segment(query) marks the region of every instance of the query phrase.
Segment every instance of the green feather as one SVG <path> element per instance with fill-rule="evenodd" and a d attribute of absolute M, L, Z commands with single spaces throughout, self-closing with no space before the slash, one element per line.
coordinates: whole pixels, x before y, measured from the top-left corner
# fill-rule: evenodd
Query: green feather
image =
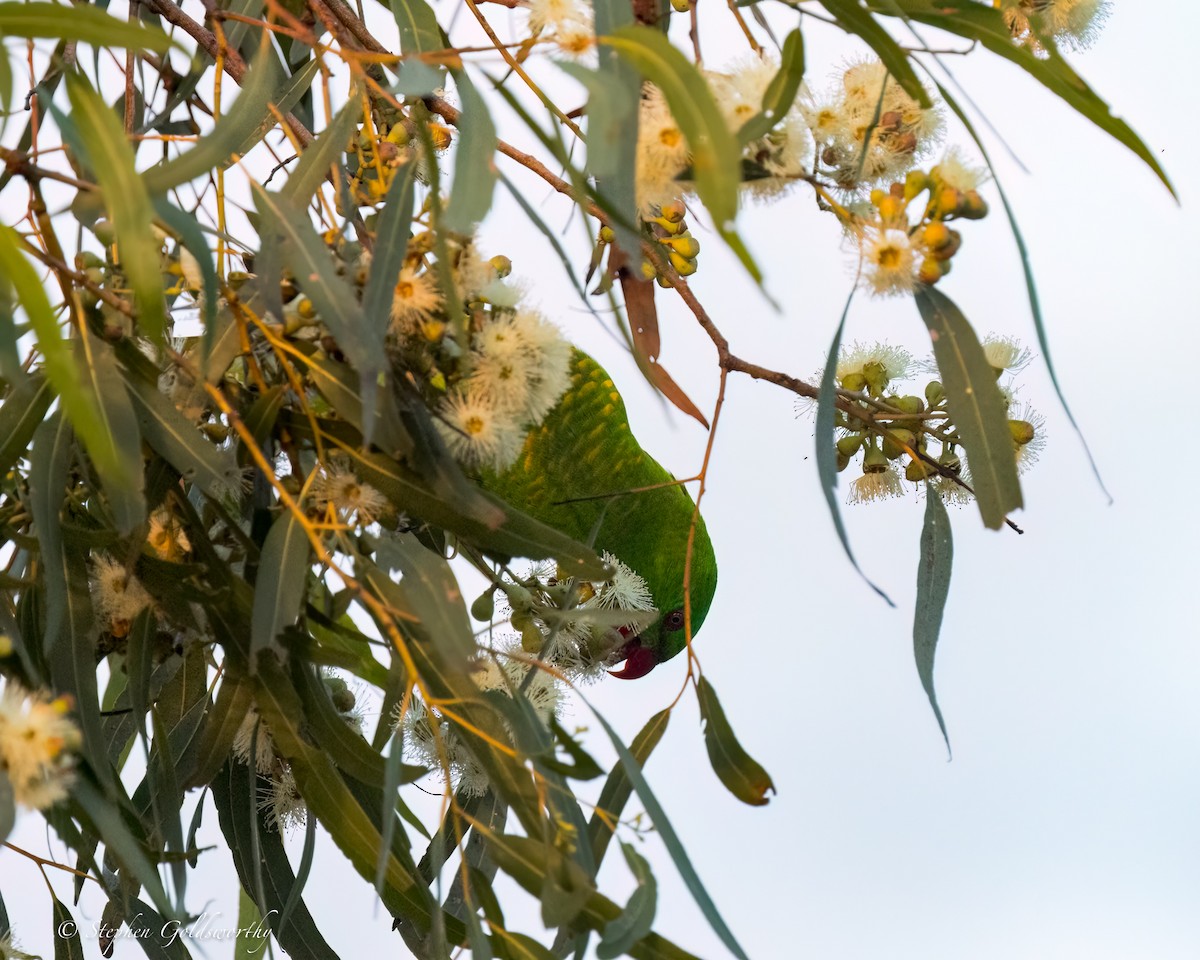
<path fill-rule="evenodd" d="M 676 610 L 683 617 L 686 546 L 696 506 L 682 484 L 670 485 L 675 479 L 640 446 L 630 429 L 625 406 L 609 375 L 589 356 L 577 350 L 571 356 L 571 386 L 541 425 L 532 429 L 515 464 L 503 473 L 486 476 L 483 484 L 519 509 L 585 543 L 599 524 L 593 547 L 613 554 L 645 579 L 662 617 L 641 633 L 641 643 L 663 661 L 678 654 L 686 645 L 686 630 L 665 628 L 664 619 Z M 716 586 L 716 560 L 703 519 L 697 517 L 693 546 L 690 580 L 691 627 L 694 636 L 707 615 Z M 657 486 L 653 491 L 629 492 Z"/>

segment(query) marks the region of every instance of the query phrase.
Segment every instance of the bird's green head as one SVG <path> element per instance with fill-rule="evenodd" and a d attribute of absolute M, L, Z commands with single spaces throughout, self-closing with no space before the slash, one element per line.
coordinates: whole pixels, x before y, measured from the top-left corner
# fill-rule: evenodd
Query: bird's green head
<path fill-rule="evenodd" d="M 613 676 L 624 679 L 634 679 L 644 676 L 658 665 L 676 656 L 686 647 L 688 635 L 688 610 L 685 606 L 685 576 L 689 586 L 690 626 L 693 639 L 707 616 L 716 589 L 717 571 L 714 550 L 702 518 L 696 524 L 690 569 L 686 572 L 687 532 L 691 522 L 691 510 L 687 510 L 685 524 L 681 523 L 666 531 L 657 531 L 646 550 L 637 551 L 642 557 L 629 557 L 633 561 L 642 560 L 641 569 L 633 567 L 646 581 L 659 612 L 657 620 L 629 639 L 619 654 L 625 665 L 619 670 L 611 671 Z"/>

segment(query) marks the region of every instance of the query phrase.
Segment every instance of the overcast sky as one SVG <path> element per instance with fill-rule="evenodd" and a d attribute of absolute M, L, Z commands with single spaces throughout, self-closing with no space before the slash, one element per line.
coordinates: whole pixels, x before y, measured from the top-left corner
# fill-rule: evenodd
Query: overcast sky
<path fill-rule="evenodd" d="M 772 772 L 779 793 L 766 808 L 748 808 L 726 794 L 709 769 L 693 699 L 685 696 L 647 774 L 727 920 L 752 957 L 845 960 L 1034 960 L 1144 958 L 1194 960 L 1200 947 L 1200 663 L 1194 613 L 1197 455 L 1188 412 L 1197 366 L 1197 137 L 1191 88 L 1181 80 L 1200 31 L 1200 7 L 1184 0 L 1147 5 L 1123 0 L 1093 50 L 1072 58 L 1085 76 L 1146 139 L 1174 179 L 1182 210 L 1138 160 L 1011 68 L 983 56 L 950 59 L 952 68 L 1031 172 L 1024 175 L 993 139 L 988 141 L 1032 251 L 1057 369 L 1116 503 L 1107 507 L 1039 362 L 1024 372 L 1022 394 L 1046 415 L 1051 444 L 1025 482 L 1024 536 L 984 531 L 971 508 L 952 510 L 957 560 L 935 676 L 955 755 L 950 763 L 912 664 L 910 625 L 922 504 L 915 498 L 843 510 L 858 558 L 899 605 L 891 611 L 862 584 L 843 556 L 819 493 L 810 420 L 795 418 L 791 396 L 771 386 L 731 377 L 703 508 L 720 564 L 720 586 L 696 650 L 745 746 Z M 775 313 L 707 233 L 693 285 L 739 356 L 805 376 L 820 366 L 853 277 L 836 225 L 799 190 L 785 202 L 745 210 L 738 221 L 783 312 Z M 506 253 L 537 288 L 542 307 L 605 363 L 625 394 L 637 436 L 677 476 L 696 472 L 706 440 L 700 427 L 654 402 L 632 364 L 578 305 L 551 252 L 502 195 L 483 232 L 489 252 Z M 991 188 L 992 217 L 963 227 L 964 244 L 943 287 L 979 329 L 1034 338 L 1014 245 Z M 306 899 L 334 946 L 349 956 L 407 956 L 383 912 L 337 851 L 323 844 Z M 662 295 L 663 362 L 703 409 L 711 408 L 718 384 L 712 346 L 671 297 Z M 588 693 L 627 739 L 674 696 L 685 670 L 681 657 L 637 682 L 607 681 Z M 691 902 L 656 837 L 643 844 L 661 884 L 658 931 L 704 957 L 727 956 Z M 50 906 L 31 864 L 0 853 L 0 886 L 25 948 L 51 953 Z M 911 302 L 861 300 L 853 306 L 847 339 L 889 339 L 925 353 L 929 341 Z M 191 909 L 211 905 L 234 927 L 233 871 L 218 852 L 191 886 Z M 852 47 L 836 30 L 807 20 L 809 79 L 819 82 Z M 725 18 L 714 14 L 703 41 L 710 66 L 739 52 Z M 552 224 L 566 223 L 566 207 L 519 170 L 513 174 Z M 40 849 L 45 843 L 38 818 L 24 817 L 13 840 Z M 610 895 L 629 889 L 622 865 L 604 871 Z M 118 944 L 117 958 L 141 955 L 134 944 Z M 229 947 L 213 943 L 208 957 L 229 957 Z M 532 908 L 522 930 L 541 931 Z M 591 722 L 580 704 L 568 720 Z M 387 22 L 378 35 L 394 47 Z"/>

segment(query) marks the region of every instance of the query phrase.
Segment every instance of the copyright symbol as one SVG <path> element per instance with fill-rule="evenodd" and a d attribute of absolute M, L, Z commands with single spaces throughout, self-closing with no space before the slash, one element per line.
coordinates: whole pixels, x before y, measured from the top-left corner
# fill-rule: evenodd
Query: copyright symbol
<path fill-rule="evenodd" d="M 61 939 L 71 939 L 77 935 L 77 926 L 75 922 L 71 920 L 64 920 L 58 926 L 56 930 L 57 937 Z"/>

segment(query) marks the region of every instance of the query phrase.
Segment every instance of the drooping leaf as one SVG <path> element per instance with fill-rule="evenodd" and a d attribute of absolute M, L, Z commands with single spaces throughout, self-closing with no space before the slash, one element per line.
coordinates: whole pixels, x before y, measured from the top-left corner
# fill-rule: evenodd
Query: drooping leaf
<path fill-rule="evenodd" d="M 444 228 L 466 234 L 484 218 L 491 206 L 497 174 L 493 158 L 497 140 L 496 128 L 484 99 L 476 89 L 465 68 L 452 71 L 462 104 L 462 110 L 457 124 L 459 135 L 456 151 L 454 180 L 444 219 Z"/>
<path fill-rule="evenodd" d="M 588 703 L 588 707 L 604 729 L 615 749 L 634 789 L 654 824 L 692 897 L 717 936 L 731 953 L 740 960 L 748 960 L 747 955 L 720 914 L 714 902 L 699 877 L 684 846 L 675 832 L 643 773 L 640 765 L 605 718 Z"/>
<path fill-rule="evenodd" d="M 119 532 L 127 534 L 144 521 L 146 514 L 140 432 L 131 401 L 123 385 L 120 369 L 108 344 L 84 329 L 82 336 L 74 341 L 75 365 L 81 378 L 81 386 L 93 395 L 101 423 L 101 433 L 93 437 L 81 437 L 96 466 Z"/>
<path fill-rule="evenodd" d="M 107 435 L 94 393 L 88 390 L 80 376 L 68 345 L 61 337 L 48 297 L 37 274 L 21 252 L 16 232 L 5 226 L 0 226 L 0 271 L 8 275 L 30 320 L 43 359 L 42 370 L 57 394 L 68 418 L 88 447 L 89 454 L 99 470 L 101 466 L 112 475 L 119 476 L 130 466 L 120 460 L 111 438 Z"/>
<path fill-rule="evenodd" d="M 171 39 L 159 29 L 136 22 L 110 16 L 101 6 L 86 5 L 80 6 L 46 2 L 14 2 L 9 0 L 0 4 L 0 36 L 30 39 L 46 38 L 87 43 L 97 46 L 109 46 L 165 53 L 173 46 Z"/>
<path fill-rule="evenodd" d="M 601 44 L 611 46 L 646 78 L 662 91 L 673 115 L 689 145 L 697 192 L 711 215 L 717 232 L 722 236 L 754 279 L 761 282 L 761 275 L 734 229 L 741 175 L 741 151 L 736 138 L 729 130 L 706 82 L 695 66 L 659 31 L 643 26 L 630 26 L 621 29 L 611 36 L 601 38 Z"/>
<path fill-rule="evenodd" d="M 377 551 L 378 561 L 388 567 L 402 572 L 399 588 L 408 598 L 408 607 L 419 618 L 424 628 L 445 649 L 465 658 L 474 654 L 476 647 L 469 615 L 456 578 L 447 561 L 426 548 L 411 534 L 399 534 L 381 543 Z"/>
<path fill-rule="evenodd" d="M 702 675 L 697 682 L 697 692 L 704 729 L 706 747 L 714 770 L 722 782 L 737 798 L 750 805 L 760 806 L 769 803 L 768 792 L 776 792 L 769 774 L 741 746 L 728 721 L 714 689 Z"/>
<path fill-rule="evenodd" d="M 53 920 L 54 954 L 55 960 L 85 960 L 78 924 L 73 918 L 68 909 L 57 897 L 52 894 L 53 904 Z"/>
<path fill-rule="evenodd" d="M 253 868 L 249 856 L 252 817 L 256 822 L 261 865 L 260 873 L 266 900 L 276 912 L 266 917 L 271 930 L 283 948 L 293 955 L 311 957 L 315 960 L 338 960 L 338 954 L 329 946 L 302 899 L 293 905 L 286 926 L 280 923 L 282 910 L 297 882 L 290 865 L 279 830 L 269 823 L 265 812 L 251 802 L 250 779 L 254 774 L 245 764 L 231 761 L 222 768 L 214 783 L 212 795 L 223 833 L 229 846 L 243 891 L 253 888 Z M 258 960 L 262 955 L 261 942 Z"/>
<path fill-rule="evenodd" d="M 306 206 L 323 181 L 329 176 L 331 168 L 338 164 L 356 127 L 363 117 L 361 96 L 358 88 L 352 88 L 346 96 L 346 102 L 329 124 L 302 153 L 299 161 L 291 171 L 286 183 L 279 192 L 280 201 L 289 204 L 298 209 Z"/>
<path fill-rule="evenodd" d="M 820 387 L 815 421 L 816 460 L 821 487 L 837 533 L 847 557 L 868 586 L 891 606 L 895 606 L 887 594 L 866 577 L 854 555 L 841 516 L 836 494 L 838 479 L 834 433 L 836 402 L 836 371 L 843 333 L 854 293 L 852 289 L 844 309 L 827 358 Z"/>
<path fill-rule="evenodd" d="M 1104 483 L 1090 448 L 1068 404 L 1053 363 L 1046 328 L 1028 249 L 1011 205 L 985 147 L 965 112 L 956 100 L 944 86 L 937 84 L 939 92 L 971 136 L 990 172 L 1005 211 L 1020 256 L 1032 318 L 1044 362 L 1062 409 L 1080 441 L 1097 482 L 1111 505 L 1112 499 Z"/>
<path fill-rule="evenodd" d="M 934 661 L 949 588 L 953 557 L 953 544 L 950 520 L 940 495 L 931 485 L 927 484 L 925 518 L 921 536 L 913 633 L 914 653 L 919 676 L 947 746 L 950 750 L 947 730 L 936 696 L 933 678 Z"/>
<path fill-rule="evenodd" d="M 742 124 L 737 133 L 738 140 L 743 146 L 764 136 L 785 119 L 799 93 L 805 70 L 805 53 L 802 33 L 797 27 L 785 39 L 781 53 L 779 70 L 764 91 L 761 110 Z"/>
<path fill-rule="evenodd" d="M 1011 61 L 1082 115 L 1131 150 L 1151 168 L 1174 196 L 1175 192 L 1155 154 L 1124 121 L 1113 115 L 1110 108 L 1069 65 L 1059 52 L 1051 46 L 1047 48 L 1045 57 L 1039 57 L 1027 47 L 1014 42 L 1001 10 L 984 3 L 946 3 L 941 0 L 867 0 L 871 10 L 882 15 L 900 15 L 979 43 L 993 53 Z"/>
<path fill-rule="evenodd" d="M 641 92 L 641 81 L 637 71 L 608 44 L 598 43 L 598 69 L 593 73 L 580 65 L 562 66 L 588 89 L 587 119 L 588 123 L 587 165 L 600 190 L 617 213 L 613 223 L 617 244 L 631 257 L 639 257 L 641 237 L 637 228 L 635 175 Z M 598 0 L 594 3 L 596 36 L 599 41 L 634 23 L 631 5 L 623 0 Z"/>
<path fill-rule="evenodd" d="M 975 494 L 985 526 L 995 530 L 1003 526 L 1008 513 L 1022 506 L 1022 496 L 1004 399 L 996 383 L 996 376 L 973 329 L 954 302 L 934 287 L 920 287 L 915 296 L 918 309 L 930 333 L 937 367 L 946 391 L 947 403 L 965 451 Z"/>
<path fill-rule="evenodd" d="M 288 266 L 343 352 L 359 374 L 361 393 L 367 406 L 373 406 L 378 380 L 384 369 L 383 330 L 367 323 L 355 292 L 344 279 L 337 274 L 327 249 L 316 233 L 303 210 L 290 205 L 277 194 L 268 193 L 257 184 L 252 184 L 259 212 L 270 225 L 270 231 L 264 238 L 264 246 L 272 246 L 275 230 L 282 239 L 281 250 L 284 263 Z"/>
<path fill-rule="evenodd" d="M 255 668 L 257 653 L 271 646 L 284 628 L 295 623 L 302 607 L 310 565 L 310 544 L 302 522 L 289 510 L 284 510 L 272 525 L 263 547 L 257 580 L 255 584 L 251 640 L 251 670 Z"/>
<path fill-rule="evenodd" d="M 133 292 L 139 328 L 154 341 L 162 342 L 169 324 L 160 266 L 160 245 L 153 232 L 154 208 L 145 184 L 136 171 L 134 153 L 116 116 L 80 74 L 72 73 L 67 76 L 67 87 L 72 109 L 71 116 L 102 191 L 116 237 L 120 266 Z"/>
<path fill-rule="evenodd" d="M 596 950 L 596 956 L 601 960 L 611 960 L 628 952 L 635 943 L 650 933 L 657 906 L 657 884 L 649 864 L 631 844 L 621 843 L 621 850 L 637 884 L 621 914 L 605 926 L 602 939 Z"/>
<path fill-rule="evenodd" d="M 175 187 L 209 174 L 215 168 L 221 167 L 236 153 L 245 153 L 267 133 L 274 122 L 267 105 L 276 99 L 287 78 L 264 30 L 264 44 L 245 77 L 239 96 L 208 133 L 191 149 L 159 166 L 150 168 L 142 176 L 147 191 L 154 195 L 163 195 Z"/>
<path fill-rule="evenodd" d="M 633 785 L 626 772 L 624 764 L 617 764 L 612 769 L 603 787 L 596 804 L 595 813 L 589 823 L 588 834 L 592 845 L 594 862 L 598 865 L 602 862 L 625 807 L 633 792 Z M 663 710 L 651 717 L 639 732 L 630 745 L 629 752 L 635 763 L 642 769 L 666 731 L 670 716 L 670 710 Z"/>
<path fill-rule="evenodd" d="M 22 458 L 28 456 L 28 447 L 37 428 L 43 420 L 53 399 L 53 392 L 45 377 L 35 373 L 27 378 L 11 392 L 0 407 L 0 476 L 4 475 Z"/>
<path fill-rule="evenodd" d="M 179 209 L 162 197 L 155 197 L 152 203 L 158 217 L 173 231 L 179 235 L 182 246 L 195 260 L 201 272 L 202 284 L 200 295 L 201 318 L 205 328 L 206 357 L 210 351 L 216 331 L 216 319 L 219 294 L 218 279 L 211 251 L 204 233 L 195 217 Z"/>

